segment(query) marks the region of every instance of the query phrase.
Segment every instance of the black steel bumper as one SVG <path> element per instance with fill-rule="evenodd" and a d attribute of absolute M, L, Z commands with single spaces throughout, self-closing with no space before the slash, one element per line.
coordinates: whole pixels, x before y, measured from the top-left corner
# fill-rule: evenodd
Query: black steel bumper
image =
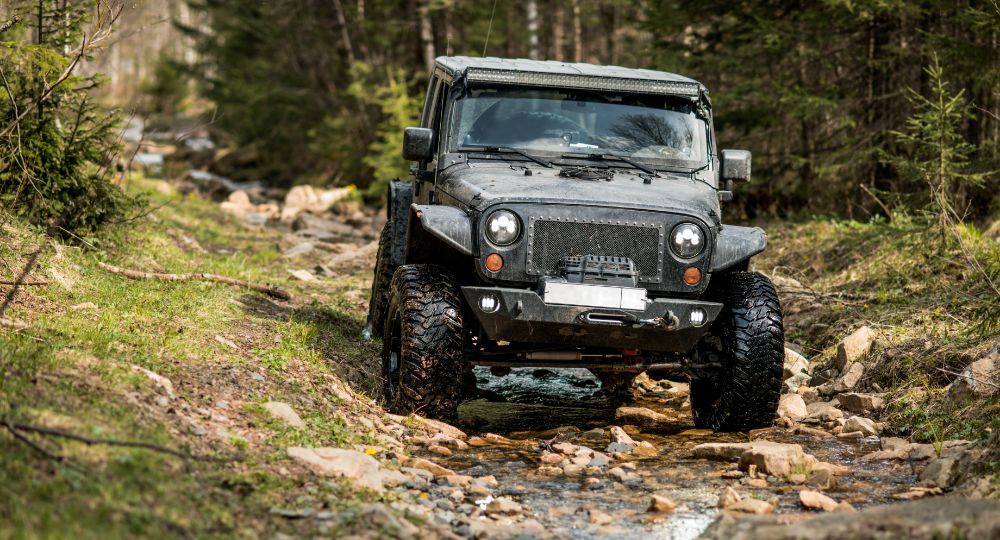
<path fill-rule="evenodd" d="M 462 291 L 471 309 L 490 339 L 521 343 L 560 344 L 579 346 L 638 349 L 650 351 L 683 353 L 689 351 L 706 332 L 722 309 L 722 304 L 702 301 L 678 299 L 653 299 L 643 311 L 582 306 L 546 304 L 540 295 L 532 291 L 522 289 L 462 286 Z M 499 299 L 499 308 L 493 312 L 485 312 L 480 307 L 480 298 L 488 293 Z M 697 327 L 690 322 L 690 313 L 696 308 L 702 309 L 706 315 L 704 323 Z"/>

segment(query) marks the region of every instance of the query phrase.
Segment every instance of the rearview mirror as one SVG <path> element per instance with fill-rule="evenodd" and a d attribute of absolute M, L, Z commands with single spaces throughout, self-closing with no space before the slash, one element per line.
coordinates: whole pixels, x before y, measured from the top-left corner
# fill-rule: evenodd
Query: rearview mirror
<path fill-rule="evenodd" d="M 409 161 L 427 161 L 433 158 L 433 130 L 428 128 L 410 127 L 404 128 L 403 151 L 403 158 Z"/>
<path fill-rule="evenodd" d="M 733 181 L 749 181 L 751 177 L 751 152 L 746 150 L 738 150 L 729 149 L 720 151 L 721 171 L 721 178 L 724 182 Z"/>

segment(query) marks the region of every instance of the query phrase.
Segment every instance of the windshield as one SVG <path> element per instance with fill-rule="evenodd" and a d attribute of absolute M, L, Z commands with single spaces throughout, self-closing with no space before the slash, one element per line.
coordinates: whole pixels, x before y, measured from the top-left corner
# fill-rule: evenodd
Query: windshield
<path fill-rule="evenodd" d="M 679 166 L 695 168 L 705 164 L 707 152 L 707 124 L 695 114 L 695 105 L 687 99 L 672 96 L 616 95 L 556 89 L 494 88 L 474 88 L 456 102 L 452 123 L 452 149 L 475 147 L 507 147 L 547 156 L 575 153 L 587 155 L 608 154 L 626 157 L 661 167 Z"/>

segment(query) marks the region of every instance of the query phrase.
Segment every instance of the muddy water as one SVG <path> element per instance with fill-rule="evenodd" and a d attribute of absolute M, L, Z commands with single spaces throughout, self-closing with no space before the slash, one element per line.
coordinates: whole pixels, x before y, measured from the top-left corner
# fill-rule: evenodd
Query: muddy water
<path fill-rule="evenodd" d="M 723 473 L 734 477 L 735 465 L 691 459 L 691 448 L 703 442 L 749 441 L 748 434 L 717 434 L 693 428 L 690 415 L 655 398 L 641 398 L 634 404 L 679 417 L 677 422 L 651 433 L 634 434 L 633 439 L 651 442 L 658 450 L 657 456 L 631 460 L 641 481 L 625 485 L 602 473 L 598 484 L 587 486 L 583 477 L 544 477 L 537 474 L 541 444 L 568 441 L 604 452 L 608 439 L 587 438 L 586 430 L 614 425 L 614 410 L 600 395 L 598 382 L 584 370 L 538 370 L 522 369 L 503 377 L 492 377 L 487 370 L 477 371 L 480 388 L 493 398 L 466 402 L 460 410 L 462 425 L 472 433 L 498 433 L 525 444 L 485 446 L 454 454 L 446 465 L 475 475 L 494 474 L 499 480 L 498 494 L 510 496 L 524 505 L 526 516 L 535 518 L 557 537 L 590 538 L 646 538 L 684 539 L 697 537 L 716 517 L 719 496 L 728 485 L 740 493 L 777 503 L 777 512 L 792 520 L 808 516 L 798 505 L 798 486 L 770 477 L 765 488 L 748 486 L 745 478 L 723 478 Z M 849 467 L 852 472 L 837 479 L 839 486 L 825 492 L 839 501 L 848 501 L 857 508 L 892 501 L 891 495 L 903 491 L 916 480 L 909 469 L 859 461 L 857 457 L 878 448 L 875 440 L 847 444 L 831 438 L 817 439 L 777 429 L 756 437 L 779 442 L 798 443 L 820 460 Z M 651 493 L 663 494 L 677 502 L 677 511 L 665 516 L 646 513 Z M 591 508 L 611 515 L 615 518 L 608 524 L 593 523 Z M 569 425 L 580 431 L 565 431 Z"/>

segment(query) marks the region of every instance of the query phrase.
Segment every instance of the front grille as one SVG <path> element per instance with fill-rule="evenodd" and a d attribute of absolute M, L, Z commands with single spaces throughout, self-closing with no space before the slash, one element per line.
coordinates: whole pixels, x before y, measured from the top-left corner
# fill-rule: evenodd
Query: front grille
<path fill-rule="evenodd" d="M 661 228 L 652 224 L 639 224 L 631 225 L 603 222 L 582 222 L 571 220 L 536 219 L 530 221 L 529 232 L 528 271 L 533 274 L 554 274 L 562 257 L 591 255 L 615 257 L 626 257 L 632 260 L 639 272 L 639 281 L 660 282 Z"/>

